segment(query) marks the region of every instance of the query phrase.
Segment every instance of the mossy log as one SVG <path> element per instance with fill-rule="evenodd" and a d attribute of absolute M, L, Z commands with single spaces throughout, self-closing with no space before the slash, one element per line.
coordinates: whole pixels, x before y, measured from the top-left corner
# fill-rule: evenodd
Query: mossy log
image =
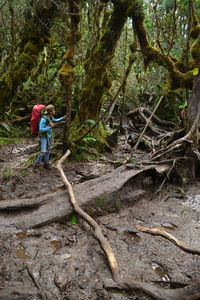
<path fill-rule="evenodd" d="M 76 196 L 82 208 L 92 215 L 101 215 L 110 211 L 116 211 L 117 206 L 124 207 L 132 204 L 136 201 L 145 196 L 146 192 L 142 189 L 136 187 L 133 191 L 124 198 L 126 186 L 133 178 L 137 178 L 142 174 L 151 171 L 156 174 L 160 174 L 160 166 L 153 165 L 143 166 L 141 168 L 131 169 L 125 167 L 127 166 L 122 166 L 100 177 L 75 185 L 74 189 Z M 16 227 L 21 229 L 25 229 L 37 227 L 57 221 L 61 221 L 66 218 L 69 218 L 73 210 L 67 198 L 66 190 L 61 190 L 59 191 L 36 198 L 26 199 L 5 200 L 0 202 L 0 231 L 6 228 L 13 229 Z"/>

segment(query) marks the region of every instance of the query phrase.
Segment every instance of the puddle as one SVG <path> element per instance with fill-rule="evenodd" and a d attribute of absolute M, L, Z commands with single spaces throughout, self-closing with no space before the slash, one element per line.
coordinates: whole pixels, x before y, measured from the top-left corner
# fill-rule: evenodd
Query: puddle
<path fill-rule="evenodd" d="M 57 240 L 53 240 L 49 242 L 51 243 L 50 244 L 54 251 L 52 252 L 54 253 L 61 248 L 61 243 Z"/>
<path fill-rule="evenodd" d="M 152 267 L 154 271 L 155 269 L 155 272 L 159 277 L 161 280 L 166 281 L 170 281 L 170 280 L 169 276 L 168 276 L 163 268 L 156 263 L 152 263 Z"/>
<path fill-rule="evenodd" d="M 35 195 L 34 198 L 38 198 L 42 196 L 48 194 L 46 193 L 39 193 Z"/>
<path fill-rule="evenodd" d="M 24 249 L 18 249 L 14 252 L 16 252 L 18 258 L 25 259 L 32 259 L 30 256 L 26 255 Z"/>
<path fill-rule="evenodd" d="M 27 237 L 27 233 L 25 232 L 20 232 L 16 233 L 16 235 L 18 240 L 23 240 Z"/>
<path fill-rule="evenodd" d="M 60 189 L 57 188 L 55 188 L 51 190 L 52 193 L 56 192 Z"/>
<path fill-rule="evenodd" d="M 128 231 L 124 232 L 125 237 L 132 241 L 136 242 L 134 243 L 139 243 L 140 239 L 140 238 L 137 234 L 136 232 L 131 231 Z"/>

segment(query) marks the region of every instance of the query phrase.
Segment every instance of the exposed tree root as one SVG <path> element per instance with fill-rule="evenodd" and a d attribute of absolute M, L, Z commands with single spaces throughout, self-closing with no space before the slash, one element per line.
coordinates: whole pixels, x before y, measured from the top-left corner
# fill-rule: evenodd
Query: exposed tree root
<path fill-rule="evenodd" d="M 162 95 L 159 100 L 153 112 L 150 116 L 146 123 L 146 124 L 136 144 L 133 149 L 133 151 L 136 150 L 146 130 L 149 125 L 151 120 L 157 109 L 163 98 L 163 95 Z"/>
<path fill-rule="evenodd" d="M 113 275 L 114 281 L 118 281 L 120 277 L 119 272 L 119 268 L 116 260 L 111 248 L 109 244 L 103 235 L 100 226 L 95 222 L 93 218 L 92 218 L 80 208 L 75 198 L 75 196 L 71 185 L 68 181 L 64 173 L 61 165 L 63 161 L 67 158 L 70 153 L 69 149 L 64 156 L 59 160 L 57 164 L 57 168 L 60 173 L 63 183 L 66 185 L 71 203 L 76 213 L 78 214 L 93 228 L 95 237 L 96 237 L 105 253 L 108 259 L 109 265 Z"/>
<path fill-rule="evenodd" d="M 152 111 L 147 108 L 142 107 L 141 109 L 140 107 L 140 109 L 143 113 L 149 117 L 152 115 L 152 117 L 151 117 L 153 121 L 157 124 L 161 126 L 165 126 L 174 128 L 177 125 L 174 123 L 169 121 L 163 120 L 162 120 L 158 117 L 155 115 L 155 111 L 153 114 Z M 139 115 L 139 109 L 138 109 L 133 110 L 135 111 L 130 111 L 127 115 L 127 117 L 132 119 L 133 121 L 134 117 L 135 117 Z"/>
<path fill-rule="evenodd" d="M 187 246 L 178 239 L 164 230 L 163 229 L 155 228 L 148 228 L 143 226 L 137 225 L 136 227 L 138 231 L 143 232 L 149 233 L 153 235 L 158 235 L 164 237 L 172 242 L 180 248 L 185 251 L 194 254 L 200 254 L 200 250 L 187 247 Z"/>
<path fill-rule="evenodd" d="M 189 140 L 192 135 L 196 129 L 197 125 L 199 121 L 199 116 L 198 116 L 192 126 L 190 130 L 186 135 L 179 139 L 174 141 L 173 143 L 166 147 L 160 150 L 155 153 L 154 154 L 152 160 L 155 160 L 169 152 L 174 150 L 180 147 L 182 147 L 182 143 L 186 141 L 190 142 L 191 143 Z"/>
<path fill-rule="evenodd" d="M 110 286 L 108 285 L 104 288 L 111 289 L 115 288 L 118 289 L 132 291 L 136 292 L 137 291 L 142 292 L 155 298 L 155 299 L 166 300 L 185 300 L 189 297 L 200 293 L 200 282 L 193 284 L 183 288 L 175 289 L 165 289 L 146 283 L 127 279 L 122 276 L 114 254 L 111 247 L 108 242 L 103 235 L 100 226 L 86 213 L 80 208 L 77 202 L 71 185 L 68 181 L 66 177 L 62 168 L 62 164 L 67 157 L 70 153 L 69 149 L 64 156 L 58 161 L 57 166 L 58 171 L 60 172 L 61 178 L 63 182 L 67 188 L 69 196 L 70 201 L 76 213 L 78 214 L 93 228 L 95 237 L 96 237 L 106 255 L 109 265 L 115 284 Z"/>

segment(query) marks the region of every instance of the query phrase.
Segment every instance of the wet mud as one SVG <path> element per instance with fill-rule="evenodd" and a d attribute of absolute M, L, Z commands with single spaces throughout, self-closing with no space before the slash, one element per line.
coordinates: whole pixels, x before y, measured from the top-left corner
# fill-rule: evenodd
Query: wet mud
<path fill-rule="evenodd" d="M 0 226 L 0 299 L 41 299 L 98 300 L 153 299 L 152 297 L 139 293 L 128 293 L 113 289 L 109 290 L 105 288 L 112 278 L 105 255 L 88 224 L 73 213 L 70 219 L 25 231 L 7 226 Z M 152 186 L 153 178 L 141 178 L 143 188 L 147 192 L 140 200 L 130 203 L 129 207 L 119 205 L 111 212 L 105 208 L 101 214 L 95 213 L 95 219 L 102 229 L 114 252 L 122 274 L 131 279 L 147 282 L 166 288 L 178 288 L 200 280 L 200 259 L 199 255 L 187 253 L 165 238 L 136 231 L 136 225 L 151 227 L 158 227 L 164 229 L 175 236 L 191 248 L 199 248 L 200 225 L 199 220 L 200 215 L 199 194 L 200 182 L 184 187 L 175 186 L 170 184 L 166 185 L 160 194 L 151 199 L 152 191 L 158 187 Z M 1 169 L 0 190 L 0 201 L 19 198 L 23 199 L 39 197 L 53 191 L 60 191 L 63 185 L 56 169 L 50 170 L 41 169 L 39 173 L 35 174 L 32 167 L 26 170 L 26 176 L 22 176 L 20 163 L 28 157 L 34 148 L 31 140 L 29 149 L 20 152 L 19 148 L 25 150 L 28 142 L 21 143 L 15 151 L 12 150 L 13 156 L 8 156 L 10 148 L 1 149 L 0 165 Z M 92 174 L 100 176 L 113 169 L 114 165 L 99 160 L 95 162 L 66 163 L 64 169 L 68 179 L 74 185 L 87 179 L 85 175 Z M 12 173 L 9 177 L 5 178 L 5 167 L 13 168 Z M 130 193 L 137 183 L 131 182 L 125 192 Z"/>

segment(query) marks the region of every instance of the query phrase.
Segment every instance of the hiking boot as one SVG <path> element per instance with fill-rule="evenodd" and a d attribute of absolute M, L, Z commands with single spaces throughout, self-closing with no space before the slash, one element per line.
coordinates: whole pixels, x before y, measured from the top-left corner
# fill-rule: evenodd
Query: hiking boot
<path fill-rule="evenodd" d="M 34 172 L 37 173 L 40 171 L 41 167 L 41 165 L 39 164 L 35 164 L 34 167 Z"/>
<path fill-rule="evenodd" d="M 48 162 L 44 162 L 44 168 L 51 170 L 52 168 L 51 164 Z"/>

